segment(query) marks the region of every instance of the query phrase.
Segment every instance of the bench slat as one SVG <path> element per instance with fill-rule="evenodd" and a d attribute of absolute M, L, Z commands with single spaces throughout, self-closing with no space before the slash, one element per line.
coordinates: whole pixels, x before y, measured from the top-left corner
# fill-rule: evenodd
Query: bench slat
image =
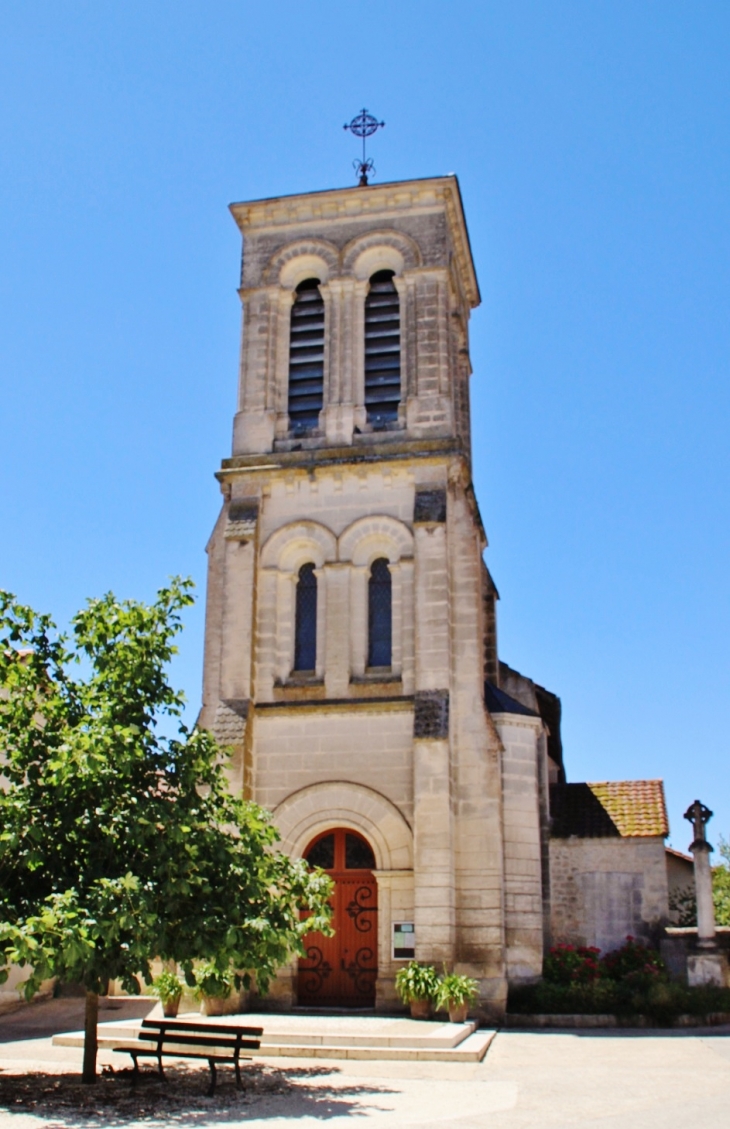
<path fill-rule="evenodd" d="M 167 1058 L 203 1058 L 207 1061 L 213 1060 L 217 1062 L 235 1062 L 236 1058 L 235 1054 L 211 1054 L 207 1051 L 182 1051 L 178 1053 L 170 1050 L 161 1052 Z M 157 1051 L 143 1047 L 133 1050 L 128 1047 L 116 1047 L 115 1049 L 124 1054 L 131 1054 L 132 1057 L 137 1056 L 137 1058 L 157 1058 Z M 239 1059 L 240 1062 L 249 1062 L 251 1059 Z"/>
<path fill-rule="evenodd" d="M 263 1033 L 263 1027 L 250 1027 L 227 1024 L 206 1024 L 177 1020 L 150 1020 L 144 1019 L 141 1028 L 170 1031 L 198 1031 L 202 1033 L 231 1034 L 238 1035 L 239 1031 L 243 1035 L 254 1037 L 260 1037 Z"/>
<path fill-rule="evenodd" d="M 146 1044 L 160 1045 L 163 1051 L 168 1045 L 184 1046 L 217 1047 L 234 1050 L 237 1046 L 243 1049 L 258 1049 L 261 1043 L 257 1040 L 246 1040 L 228 1039 L 218 1036 L 205 1037 L 194 1035 L 171 1034 L 161 1039 L 152 1035 L 140 1036 L 140 1041 Z"/>

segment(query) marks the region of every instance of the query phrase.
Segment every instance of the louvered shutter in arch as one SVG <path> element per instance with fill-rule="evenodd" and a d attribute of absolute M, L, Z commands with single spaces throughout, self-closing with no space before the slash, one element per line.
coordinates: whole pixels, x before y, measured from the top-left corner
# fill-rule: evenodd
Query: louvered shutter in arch
<path fill-rule="evenodd" d="M 316 429 L 319 423 L 319 414 L 323 406 L 324 348 L 324 304 L 317 279 L 307 279 L 297 286 L 295 300 L 291 311 L 289 365 L 288 410 L 291 432 L 301 432 Z"/>
<path fill-rule="evenodd" d="M 294 672 L 314 672 L 316 667 L 317 603 L 317 580 L 312 562 L 300 567 L 296 590 Z"/>
<path fill-rule="evenodd" d="M 365 403 L 368 421 L 377 429 L 397 420 L 401 393 L 400 332 L 399 296 L 394 284 L 392 271 L 386 270 L 375 273 L 370 280 L 370 289 L 365 301 Z"/>
<path fill-rule="evenodd" d="M 368 667 L 390 667 L 392 663 L 392 580 L 387 560 L 383 557 L 373 561 L 368 588 Z"/>

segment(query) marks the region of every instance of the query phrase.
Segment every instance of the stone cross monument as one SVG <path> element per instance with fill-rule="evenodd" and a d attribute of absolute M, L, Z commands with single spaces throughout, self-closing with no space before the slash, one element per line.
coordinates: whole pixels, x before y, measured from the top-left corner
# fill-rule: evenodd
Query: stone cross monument
<path fill-rule="evenodd" d="M 697 911 L 697 953 L 688 957 L 688 981 L 690 985 L 713 984 L 724 987 L 728 979 L 727 957 L 717 949 L 710 855 L 713 849 L 706 837 L 706 824 L 713 815 L 712 811 L 696 799 L 683 816 L 694 825 L 694 838 L 689 848 L 693 855 Z"/>

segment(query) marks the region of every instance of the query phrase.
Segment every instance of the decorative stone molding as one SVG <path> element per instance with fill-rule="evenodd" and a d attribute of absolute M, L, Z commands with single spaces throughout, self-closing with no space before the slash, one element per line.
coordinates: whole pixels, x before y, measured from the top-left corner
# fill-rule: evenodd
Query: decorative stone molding
<path fill-rule="evenodd" d="M 449 690 L 418 691 L 415 696 L 414 727 L 414 738 L 441 739 L 449 738 Z"/>
<path fill-rule="evenodd" d="M 280 832 L 282 848 L 293 857 L 301 857 L 312 839 L 321 832 L 337 827 L 351 827 L 361 833 L 370 843 L 374 851 L 377 870 L 410 870 L 413 866 L 413 837 L 411 828 L 399 810 L 381 794 L 367 787 L 345 781 L 332 781 L 312 785 L 295 792 L 280 803 L 274 811 L 274 820 Z"/>
<path fill-rule="evenodd" d="M 369 565 L 379 556 L 385 556 L 392 564 L 404 557 L 413 557 L 413 535 L 406 525 L 397 519 L 384 515 L 375 515 L 358 519 L 346 528 L 340 536 L 338 542 L 339 560 L 350 561 L 356 566 Z"/>
<path fill-rule="evenodd" d="M 343 249 L 341 258 L 343 273 L 354 274 L 359 280 L 368 280 L 377 270 L 390 269 L 400 276 L 404 269 L 413 269 L 422 265 L 422 255 L 417 243 L 411 237 L 392 229 L 370 232 L 354 239 Z"/>
<path fill-rule="evenodd" d="M 301 565 L 310 561 L 318 568 L 322 568 L 325 562 L 335 561 L 337 557 L 337 542 L 333 533 L 323 525 L 314 521 L 303 521 L 287 525 L 276 531 L 268 538 L 261 551 L 261 565 L 265 568 L 276 568 L 289 572 L 297 570 Z"/>
<path fill-rule="evenodd" d="M 258 518 L 258 502 L 247 499 L 233 500 L 229 506 L 227 522 L 224 533 L 225 540 L 248 541 L 255 535 Z"/>
<path fill-rule="evenodd" d="M 220 700 L 217 705 L 213 725 L 213 731 L 217 741 L 222 745 L 240 745 L 244 739 L 249 707 L 249 701 L 245 699 L 236 699 L 234 700 Z"/>
<path fill-rule="evenodd" d="M 264 283 L 269 284 L 277 283 L 292 291 L 300 282 L 309 277 L 317 277 L 322 284 L 339 271 L 339 253 L 337 247 L 328 241 L 320 239 L 306 239 L 293 242 L 279 249 L 269 262 L 263 273 Z"/>
<path fill-rule="evenodd" d="M 447 496 L 445 490 L 437 489 L 428 489 L 424 490 L 417 490 L 415 498 L 414 515 L 414 523 L 442 523 L 446 521 Z"/>

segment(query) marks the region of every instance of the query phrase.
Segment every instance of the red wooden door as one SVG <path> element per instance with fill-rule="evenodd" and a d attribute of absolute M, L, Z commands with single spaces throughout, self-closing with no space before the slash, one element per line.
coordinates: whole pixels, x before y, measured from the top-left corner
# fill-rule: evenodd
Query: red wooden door
<path fill-rule="evenodd" d="M 376 863 L 369 845 L 358 833 L 345 829 L 337 829 L 318 836 L 304 854 L 310 865 L 322 866 L 333 879 L 335 886 L 332 898 L 334 937 L 326 937 L 315 931 L 305 938 L 307 957 L 299 960 L 298 1001 L 301 1006 L 330 1007 L 373 1007 L 375 1000 L 375 982 L 377 974 L 377 884 L 372 871 Z"/>

